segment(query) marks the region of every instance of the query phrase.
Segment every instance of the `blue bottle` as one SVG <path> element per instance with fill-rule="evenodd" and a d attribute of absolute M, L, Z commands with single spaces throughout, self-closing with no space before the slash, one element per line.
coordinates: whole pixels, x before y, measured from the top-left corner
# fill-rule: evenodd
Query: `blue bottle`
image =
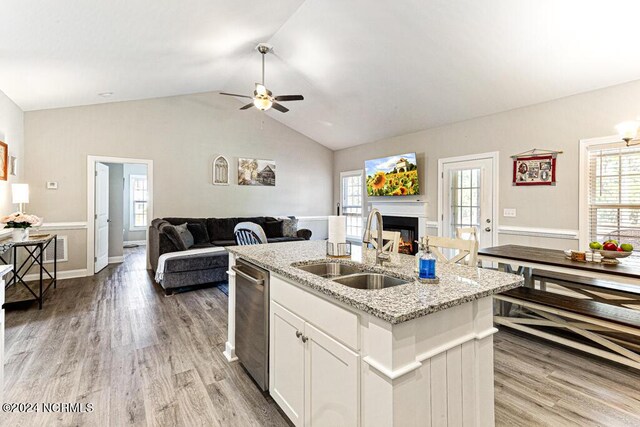
<path fill-rule="evenodd" d="M 422 255 L 420 259 L 419 266 L 419 279 L 436 279 L 436 260 L 435 256 L 431 252 L 428 243 L 428 238 L 427 240 L 426 249 Z"/>

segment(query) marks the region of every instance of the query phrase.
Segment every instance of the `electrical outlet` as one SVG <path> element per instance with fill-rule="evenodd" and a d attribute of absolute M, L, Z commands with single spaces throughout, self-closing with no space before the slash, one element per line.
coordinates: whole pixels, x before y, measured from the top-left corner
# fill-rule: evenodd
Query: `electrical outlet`
<path fill-rule="evenodd" d="M 57 190 L 58 188 L 58 183 L 56 182 L 47 182 L 46 184 L 46 188 L 48 189 Z"/>
<path fill-rule="evenodd" d="M 506 217 L 516 217 L 516 209 L 514 208 L 505 208 L 503 211 L 503 216 Z"/>

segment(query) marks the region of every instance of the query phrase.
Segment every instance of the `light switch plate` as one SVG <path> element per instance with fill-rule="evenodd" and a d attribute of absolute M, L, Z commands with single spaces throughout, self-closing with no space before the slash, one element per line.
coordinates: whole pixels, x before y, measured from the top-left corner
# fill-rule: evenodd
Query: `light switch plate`
<path fill-rule="evenodd" d="M 57 190 L 58 188 L 58 183 L 56 182 L 47 182 L 46 184 L 46 188 L 49 189 Z"/>
<path fill-rule="evenodd" d="M 514 208 L 505 208 L 503 211 L 503 216 L 506 217 L 516 217 L 516 209 Z"/>

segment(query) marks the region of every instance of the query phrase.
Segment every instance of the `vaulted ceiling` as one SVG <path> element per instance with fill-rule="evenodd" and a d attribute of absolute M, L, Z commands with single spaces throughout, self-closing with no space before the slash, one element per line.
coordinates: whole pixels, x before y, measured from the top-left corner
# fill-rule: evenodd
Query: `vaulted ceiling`
<path fill-rule="evenodd" d="M 260 74 L 260 55 L 253 50 L 258 41 L 274 44 L 274 53 L 267 56 L 266 85 L 277 94 L 304 94 L 305 101 L 286 104 L 292 109 L 286 115 L 273 110 L 265 113 L 332 149 L 337 149 L 576 94 L 640 78 L 639 32 L 640 2 L 633 0 L 399 0 L 281 0 L 275 1 L 179 0 L 69 0 L 58 2 L 29 0 L 0 2 L 3 25 L 0 38 L 0 88 L 25 111 L 211 91 L 250 93 Z M 265 114 L 252 109 L 236 114 Z M 108 99 L 97 95 L 104 92 L 114 92 Z"/>

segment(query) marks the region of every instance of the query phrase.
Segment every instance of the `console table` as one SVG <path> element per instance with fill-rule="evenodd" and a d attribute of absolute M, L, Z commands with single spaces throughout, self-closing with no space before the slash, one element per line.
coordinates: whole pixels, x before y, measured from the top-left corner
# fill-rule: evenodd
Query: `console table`
<path fill-rule="evenodd" d="M 0 247 L 4 249 L 0 256 L 0 261 L 6 265 L 12 265 L 13 275 L 9 277 L 6 283 L 6 287 L 21 283 L 29 292 L 34 298 L 24 300 L 8 302 L 3 303 L 2 308 L 10 308 L 31 303 L 35 301 L 38 302 L 39 309 L 42 309 L 44 296 L 49 289 L 57 286 L 57 235 L 53 234 L 39 234 L 31 236 L 28 240 L 18 242 L 7 239 L 0 241 Z M 25 277 L 34 265 L 39 269 L 39 280 L 36 282 L 38 286 L 35 290 L 26 282 Z M 53 274 L 45 267 L 44 260 L 44 252 L 52 243 L 54 249 L 53 266 Z M 18 260 L 18 251 L 21 247 L 26 255 L 25 259 L 20 262 Z M 12 262 L 9 262 L 5 259 L 6 253 L 13 254 Z"/>

